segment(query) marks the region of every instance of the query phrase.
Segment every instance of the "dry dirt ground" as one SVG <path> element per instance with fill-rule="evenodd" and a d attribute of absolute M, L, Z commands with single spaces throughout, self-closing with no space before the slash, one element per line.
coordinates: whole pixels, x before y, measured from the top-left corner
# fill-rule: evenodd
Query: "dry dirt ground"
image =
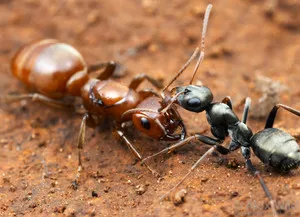
<path fill-rule="evenodd" d="M 151 165 L 162 174 L 162 179 L 158 180 L 136 161 L 128 149 L 111 132 L 113 126 L 108 127 L 104 124 L 96 129 L 88 129 L 83 157 L 85 169 L 78 190 L 73 190 L 70 186 L 76 172 L 77 164 L 76 140 L 81 120 L 81 116 L 28 101 L 8 104 L 0 103 L 0 216 L 269 216 L 273 216 L 258 181 L 245 168 L 244 161 L 239 151 L 227 156 L 216 154 L 211 155 L 178 190 L 184 188 L 188 191 L 183 204 L 175 206 L 172 201 L 159 201 L 159 197 L 178 182 L 195 161 L 208 150 L 207 146 L 196 142 L 169 155 L 162 156 L 151 161 Z M 0 0 L 0 7 L 0 87 L 1 95 L 28 92 L 20 82 L 11 75 L 9 66 L 11 57 L 20 46 L 35 40 L 47 38 L 55 38 L 73 45 L 80 51 L 88 63 L 107 60 L 118 60 L 127 68 L 126 73 L 116 80 L 127 85 L 137 73 L 145 72 L 167 81 L 174 75 L 199 43 L 204 10 L 209 1 L 195 0 L 133 0 L 129 1 L 121 0 L 85 0 L 44 1 L 28 0 L 21 1 L 11 0 Z M 252 97 L 254 108 L 262 94 L 255 88 L 255 81 L 260 76 L 265 76 L 281 83 L 286 88 L 279 97 L 279 101 L 300 110 L 300 3 L 295 0 L 245 0 L 241 1 L 227 0 L 214 0 L 211 18 L 209 22 L 206 47 L 206 58 L 195 81 L 210 87 L 217 101 L 230 94 L 235 104 L 247 96 Z M 300 173 L 299 169 L 286 174 L 279 173 L 263 165 L 254 155 L 254 164 L 260 171 L 277 202 L 280 216 L 300 216 Z M 133 129 L 129 129 L 130 138 L 145 157 L 167 146 L 167 144 L 149 139 Z M 209 136 L 208 125 L 204 114 L 192 114 L 179 109 L 190 133 L 204 131 Z M 299 127 L 300 119 L 282 110 L 276 121 L 276 127 L 281 127 L 299 138 Z M 251 119 L 248 123 L 255 133 L 264 127 L 264 120 Z M 176 81 L 176 85 L 187 84 L 191 75 L 190 69 Z M 132 48 L 142 47 L 138 52 L 124 59 L 122 55 Z M 241 109 L 236 109 L 238 115 L 241 116 Z"/>

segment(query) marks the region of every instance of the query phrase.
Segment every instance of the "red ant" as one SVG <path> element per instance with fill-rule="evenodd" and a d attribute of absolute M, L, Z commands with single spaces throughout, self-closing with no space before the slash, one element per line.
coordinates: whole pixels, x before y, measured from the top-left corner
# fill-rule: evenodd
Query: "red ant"
<path fill-rule="evenodd" d="M 90 127 L 95 127 L 99 121 L 101 116 L 109 116 L 114 120 L 116 133 L 126 144 L 138 160 L 143 161 L 143 157 L 141 155 L 131 143 L 124 134 L 125 123 L 131 121 L 138 130 L 155 139 L 166 141 L 176 141 L 185 139 L 186 135 L 186 130 L 183 122 L 173 103 L 182 92 L 174 94 L 168 91 L 169 86 L 179 77 L 175 76 L 168 85 L 164 87 L 160 95 L 152 90 L 147 89 L 136 91 L 142 81 L 147 80 L 157 88 L 161 88 L 161 83 L 148 75 L 142 74 L 135 77 L 127 87 L 110 79 L 117 66 L 113 61 L 92 65 L 88 67 L 79 52 L 69 45 L 53 40 L 49 39 L 30 44 L 22 48 L 15 56 L 12 61 L 12 72 L 24 83 L 30 88 L 38 92 L 33 94 L 11 95 L 5 97 L 7 101 L 14 101 L 24 99 L 30 99 L 65 108 L 74 108 L 74 105 L 66 104 L 63 100 L 64 97 L 69 95 L 81 98 L 86 111 L 83 117 L 80 128 L 77 145 L 78 151 L 78 166 L 76 179 L 73 183 L 73 187 L 77 188 L 81 170 L 83 169 L 82 165 L 81 154 L 83 147 L 86 125 Z M 184 71 L 199 52 L 199 48 L 196 49 L 189 59 L 178 72 L 179 76 Z M 210 8 L 207 8 L 203 24 L 202 41 L 205 36 Z M 105 70 L 96 78 L 92 78 L 89 73 L 101 69 Z M 158 174 L 145 163 L 143 163 L 152 173 L 158 176 Z M 180 133 L 176 132 L 180 128 Z"/>
<path fill-rule="evenodd" d="M 33 43 L 23 47 L 13 58 L 11 66 L 13 74 L 18 77 L 27 87 L 39 93 L 15 95 L 10 95 L 5 97 L 6 101 L 15 101 L 25 99 L 29 99 L 64 108 L 70 109 L 74 109 L 74 105 L 68 104 L 64 101 L 64 97 L 69 95 L 81 98 L 86 111 L 82 120 L 80 128 L 77 146 L 78 150 L 78 170 L 76 178 L 72 186 L 77 189 L 80 172 L 83 168 L 82 166 L 81 153 L 83 146 L 86 126 L 95 127 L 98 121 L 101 116 L 109 116 L 115 121 L 115 132 L 126 144 L 138 160 L 143 161 L 142 156 L 125 136 L 123 130 L 125 122 L 132 121 L 134 125 L 138 130 L 155 139 L 167 141 L 174 141 L 183 140 L 186 136 L 186 131 L 185 126 L 179 114 L 167 89 L 176 78 L 171 81 L 170 84 L 165 87 L 160 95 L 152 90 L 147 89 L 136 91 L 142 81 L 147 80 L 157 88 L 161 88 L 161 83 L 148 75 L 142 74 L 135 77 L 127 87 L 115 81 L 109 79 L 116 68 L 117 64 L 111 61 L 94 65 L 88 67 L 79 52 L 68 44 L 62 43 L 56 40 L 48 39 Z M 179 72 L 184 71 L 199 51 L 197 49 Z M 105 70 L 96 78 L 92 78 L 89 73 L 101 69 Z M 144 163 L 147 168 L 158 177 L 157 173 Z M 176 132 L 180 127 L 181 133 Z"/>

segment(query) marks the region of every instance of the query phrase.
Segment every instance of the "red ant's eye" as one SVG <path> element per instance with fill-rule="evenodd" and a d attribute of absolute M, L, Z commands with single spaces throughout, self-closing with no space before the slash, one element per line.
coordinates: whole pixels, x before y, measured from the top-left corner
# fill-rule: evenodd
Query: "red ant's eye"
<path fill-rule="evenodd" d="M 143 117 L 141 119 L 141 123 L 142 127 L 149 130 L 151 127 L 151 125 L 148 119 Z"/>

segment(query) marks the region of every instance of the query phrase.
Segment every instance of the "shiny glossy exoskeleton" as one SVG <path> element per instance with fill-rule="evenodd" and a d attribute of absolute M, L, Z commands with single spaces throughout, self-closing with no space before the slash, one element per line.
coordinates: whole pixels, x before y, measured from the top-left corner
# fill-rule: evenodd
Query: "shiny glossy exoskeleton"
<path fill-rule="evenodd" d="M 296 141 L 294 137 L 287 133 L 279 129 L 273 127 L 273 125 L 276 115 L 278 109 L 282 108 L 300 117 L 300 111 L 287 106 L 281 104 L 277 104 L 272 110 L 269 115 L 264 130 L 258 132 L 251 137 L 250 142 L 252 148 L 255 154 L 261 161 L 270 166 L 274 168 L 278 169 L 282 171 L 287 171 L 291 169 L 294 169 L 300 166 L 300 151 L 299 146 Z"/>
<path fill-rule="evenodd" d="M 30 44 L 22 48 L 15 56 L 12 61 L 12 72 L 25 84 L 31 89 L 37 93 L 31 94 L 11 95 L 4 97 L 8 101 L 14 101 L 24 99 L 30 99 L 61 107 L 74 109 L 74 105 L 65 103 L 63 98 L 69 95 L 81 98 L 86 111 L 81 124 L 78 143 L 78 160 L 79 164 L 77 177 L 74 183 L 75 188 L 82 168 L 81 153 L 83 146 L 86 126 L 95 127 L 101 116 L 109 117 L 114 121 L 117 135 L 125 142 L 136 157 L 142 161 L 142 157 L 125 136 L 123 132 L 124 128 L 126 122 L 131 121 L 138 130 L 151 137 L 158 140 L 171 141 L 175 141 L 184 139 L 186 134 L 186 130 L 181 118 L 172 102 L 172 99 L 167 92 L 162 96 L 151 90 L 147 89 L 138 91 L 137 89 L 142 81 L 147 80 L 156 87 L 161 88 L 162 83 L 144 74 L 139 75 L 134 78 L 128 86 L 119 83 L 110 79 L 117 65 L 112 61 L 89 66 L 85 62 L 79 52 L 68 44 L 62 43 L 56 40 L 49 39 Z M 96 78 L 92 78 L 88 73 L 102 69 L 102 73 Z M 155 173 L 150 167 L 146 164 L 147 168 Z M 176 131 L 181 128 L 180 132 Z"/>
<path fill-rule="evenodd" d="M 85 61 L 79 52 L 74 48 L 68 44 L 57 41 L 59 40 L 49 39 L 34 42 L 21 48 L 12 59 L 11 66 L 12 73 L 19 79 L 29 88 L 34 91 L 36 91 L 52 99 L 58 99 L 62 98 L 67 94 L 75 96 L 80 96 L 80 85 L 83 85 L 88 79 L 88 74 L 89 72 L 103 68 L 108 68 L 113 71 L 116 66 L 115 62 L 108 62 L 88 67 Z"/>
<path fill-rule="evenodd" d="M 74 96 L 81 97 L 81 88 L 91 79 L 88 73 L 103 69 L 104 71 L 99 75 L 98 79 L 105 79 L 110 76 L 117 66 L 116 62 L 110 61 L 88 66 L 79 52 L 73 47 L 68 44 L 52 39 L 44 39 L 46 40 L 37 41 L 24 46 L 16 53 L 11 62 L 11 72 L 28 87 L 33 92 L 37 92 L 34 94 L 27 94 L 6 96 L 6 101 L 11 101 L 25 99 L 29 98 L 33 100 L 44 102 L 55 106 L 66 107 L 71 106 L 59 100 L 69 95 Z"/>
<path fill-rule="evenodd" d="M 186 175 L 172 190 L 179 186 L 186 178 L 200 163 L 208 154 L 215 150 L 222 154 L 227 154 L 240 148 L 246 163 L 247 168 L 258 178 L 263 189 L 270 202 L 274 216 L 278 216 L 273 198 L 264 181 L 260 174 L 253 165 L 250 159 L 250 147 L 261 161 L 274 168 L 284 171 L 296 168 L 300 166 L 300 151 L 299 146 L 294 138 L 289 134 L 279 129 L 273 127 L 274 122 L 278 108 L 282 108 L 300 117 L 300 111 L 294 109 L 285 105 L 277 104 L 270 113 L 266 122 L 265 129 L 254 134 L 246 124 L 247 117 L 251 101 L 248 97 L 245 102 L 245 107 L 242 120 L 241 122 L 233 112 L 229 96 L 221 102 L 212 103 L 211 93 L 207 87 L 190 85 L 186 87 L 178 87 L 176 90 L 184 93 L 178 96 L 178 102 L 181 106 L 189 111 L 198 112 L 206 111 L 207 120 L 211 126 L 211 132 L 216 138 L 212 138 L 198 134 L 189 137 L 185 140 L 168 148 L 168 150 L 173 150 L 185 144 L 191 140 L 196 139 L 209 145 L 214 146 L 197 161 Z M 231 140 L 228 149 L 220 145 L 229 134 Z"/>
<path fill-rule="evenodd" d="M 270 166 L 277 169 L 286 171 L 298 167 L 300 164 L 300 152 L 299 147 L 295 139 L 287 133 L 279 129 L 273 127 L 274 119 L 275 119 L 278 108 L 282 108 L 300 117 L 300 112 L 288 106 L 280 104 L 276 105 L 270 113 L 266 123 L 265 129 L 257 133 L 253 134 L 250 128 L 244 123 L 246 120 L 247 114 L 244 115 L 244 121 L 240 121 L 231 108 L 231 103 L 227 97 L 222 103 L 211 103 L 211 93 L 207 87 L 191 85 L 186 87 L 178 87 L 176 91 L 185 92 L 178 97 L 178 103 L 184 108 L 190 111 L 199 112 L 206 111 L 207 120 L 211 126 L 211 131 L 214 136 L 222 142 L 229 134 L 232 139 L 228 149 L 228 153 L 237 149 L 243 146 L 242 153 L 246 159 L 250 159 L 250 153 L 249 149 L 251 146 L 255 154 L 261 161 Z M 248 100 L 246 113 L 248 111 L 250 104 L 250 98 Z M 226 152 L 222 154 L 228 154 Z"/>

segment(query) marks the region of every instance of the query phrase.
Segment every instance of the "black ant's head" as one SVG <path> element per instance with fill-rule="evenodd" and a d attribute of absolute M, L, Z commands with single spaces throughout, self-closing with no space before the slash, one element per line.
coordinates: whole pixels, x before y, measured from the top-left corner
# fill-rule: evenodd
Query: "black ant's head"
<path fill-rule="evenodd" d="M 177 101 L 180 106 L 187 110 L 194 112 L 201 112 L 205 110 L 211 103 L 213 99 L 213 95 L 209 88 L 205 87 L 206 86 L 188 85 L 190 86 L 185 86 L 175 87 L 172 92 L 173 92 L 175 88 L 176 93 L 183 92 L 183 93 L 178 96 Z"/>

